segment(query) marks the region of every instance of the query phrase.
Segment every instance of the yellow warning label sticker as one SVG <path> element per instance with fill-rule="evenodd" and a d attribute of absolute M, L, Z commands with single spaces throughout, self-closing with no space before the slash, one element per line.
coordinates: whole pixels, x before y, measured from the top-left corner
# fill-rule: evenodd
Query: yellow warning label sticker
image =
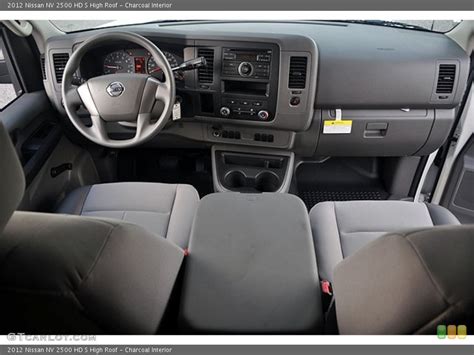
<path fill-rule="evenodd" d="M 350 134 L 352 129 L 352 120 L 324 120 L 323 134 Z"/>

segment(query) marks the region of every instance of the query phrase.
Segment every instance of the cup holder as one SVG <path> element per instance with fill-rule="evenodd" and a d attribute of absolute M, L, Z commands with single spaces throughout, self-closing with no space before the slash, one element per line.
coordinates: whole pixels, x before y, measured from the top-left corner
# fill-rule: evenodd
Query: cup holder
<path fill-rule="evenodd" d="M 242 172 L 238 171 L 231 171 L 225 176 L 224 181 L 224 185 L 228 188 L 232 190 L 246 187 L 246 178 L 244 174 Z"/>
<path fill-rule="evenodd" d="M 290 157 L 277 155 L 254 154 L 239 152 L 230 152 L 217 150 L 213 156 L 213 162 L 215 169 L 212 177 L 217 179 L 215 185 L 216 191 L 234 191 L 244 193 L 271 193 L 280 191 L 284 188 L 287 175 L 289 175 L 289 169 Z"/>
<path fill-rule="evenodd" d="M 280 178 L 275 173 L 268 171 L 264 171 L 260 173 L 254 177 L 247 177 L 242 171 L 234 170 L 229 172 L 225 175 L 223 183 L 226 188 L 233 191 L 260 192 L 276 192 L 280 188 L 281 184 Z"/>
<path fill-rule="evenodd" d="M 281 184 L 280 183 L 280 179 L 275 173 L 269 172 L 266 171 L 261 173 L 256 177 L 255 182 L 255 187 L 258 191 L 265 192 L 276 192 L 279 188 Z"/>

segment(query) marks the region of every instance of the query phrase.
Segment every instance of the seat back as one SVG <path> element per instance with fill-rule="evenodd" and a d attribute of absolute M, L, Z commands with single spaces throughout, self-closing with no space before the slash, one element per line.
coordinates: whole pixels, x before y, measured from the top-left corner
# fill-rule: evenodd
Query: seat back
<path fill-rule="evenodd" d="M 0 234 L 10 218 L 14 211 L 18 206 L 24 194 L 25 183 L 25 179 L 22 167 L 8 133 L 3 124 L 0 121 L 0 194 L 1 198 L 0 203 Z"/>
<path fill-rule="evenodd" d="M 438 325 L 465 325 L 472 331 L 474 324 L 474 226 L 442 226 L 399 233 L 389 234 L 378 239 L 344 260 L 335 268 L 334 289 L 338 327 L 341 334 L 393 335 L 404 334 L 436 334 Z"/>

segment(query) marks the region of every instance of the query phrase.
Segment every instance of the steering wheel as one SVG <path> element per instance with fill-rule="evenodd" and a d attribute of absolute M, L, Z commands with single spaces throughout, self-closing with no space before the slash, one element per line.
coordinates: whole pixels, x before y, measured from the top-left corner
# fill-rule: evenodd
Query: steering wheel
<path fill-rule="evenodd" d="M 168 121 L 175 102 L 175 81 L 171 67 L 165 56 L 155 44 L 140 35 L 128 32 L 108 32 L 91 37 L 81 44 L 72 54 L 65 67 L 62 79 L 62 95 L 64 108 L 70 120 L 80 133 L 90 140 L 100 145 L 112 148 L 124 148 L 138 145 L 150 139 L 160 132 Z M 149 52 L 163 72 L 165 77 L 165 82 L 161 82 L 150 75 L 130 73 L 104 75 L 92 78 L 78 87 L 72 84 L 74 74 L 79 67 L 80 62 L 85 53 L 93 47 L 103 43 L 117 40 L 132 42 L 144 48 Z M 112 139 L 108 136 L 106 126 L 108 122 L 124 122 L 131 126 L 136 126 L 136 131 L 133 138 L 122 140 Z M 80 105 L 84 105 L 90 115 L 92 126 L 87 126 L 76 112 Z M 164 105 L 161 114 L 154 112 L 153 107 L 160 102 Z"/>

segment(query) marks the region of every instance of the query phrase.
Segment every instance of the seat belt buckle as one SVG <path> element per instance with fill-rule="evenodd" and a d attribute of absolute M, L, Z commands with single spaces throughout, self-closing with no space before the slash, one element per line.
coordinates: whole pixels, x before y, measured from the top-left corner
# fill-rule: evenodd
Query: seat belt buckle
<path fill-rule="evenodd" d="M 321 283 L 321 287 L 322 293 L 327 295 L 331 296 L 333 295 L 332 291 L 332 287 L 330 282 L 326 280 L 322 280 Z"/>

